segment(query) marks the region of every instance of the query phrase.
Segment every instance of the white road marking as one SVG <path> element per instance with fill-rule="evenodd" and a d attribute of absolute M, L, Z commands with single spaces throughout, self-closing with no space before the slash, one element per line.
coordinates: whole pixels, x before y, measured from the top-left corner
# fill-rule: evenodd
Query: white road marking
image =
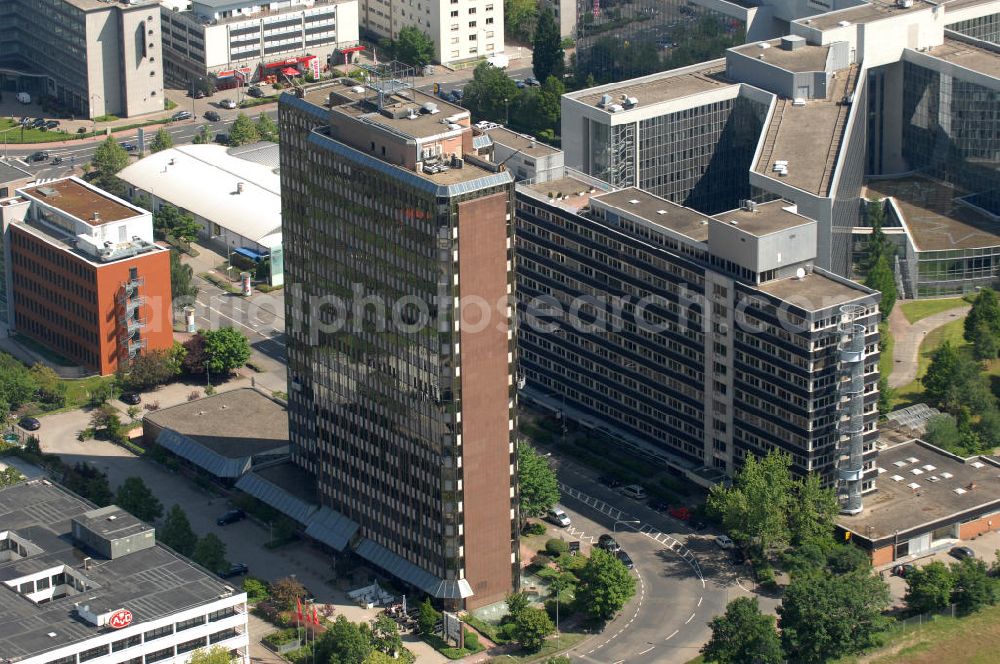
<path fill-rule="evenodd" d="M 665 640 L 669 640 L 679 633 L 679 630 L 675 630 L 674 632 L 667 637 L 666 636 Z"/>
<path fill-rule="evenodd" d="M 685 624 L 687 624 L 691 622 L 691 620 L 693 620 L 696 614 L 693 612 L 685 622 Z"/>
<path fill-rule="evenodd" d="M 698 602 L 697 606 L 700 607 L 704 598 L 705 597 L 701 596 L 698 601 Z"/>
<path fill-rule="evenodd" d="M 648 653 L 653 650 L 656 646 L 651 646 L 645 650 L 638 653 L 639 656 L 644 655 Z"/>
<path fill-rule="evenodd" d="M 274 338 L 257 330 L 234 318 L 225 314 L 221 311 L 199 301 L 197 303 L 225 318 L 231 321 L 270 341 L 274 341 Z M 207 318 L 206 316 L 202 316 L 202 318 Z"/>

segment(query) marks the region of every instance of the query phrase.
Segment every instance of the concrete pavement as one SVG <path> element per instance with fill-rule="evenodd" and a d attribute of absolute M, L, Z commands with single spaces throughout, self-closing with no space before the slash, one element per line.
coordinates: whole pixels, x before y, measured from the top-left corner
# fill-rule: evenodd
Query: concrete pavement
<path fill-rule="evenodd" d="M 891 388 L 898 388 L 912 383 L 918 375 L 920 344 L 929 332 L 966 315 L 972 306 L 963 305 L 922 319 L 911 325 L 906 319 L 900 307 L 895 307 L 889 317 L 890 332 L 894 338 L 893 359 L 893 368 L 888 381 Z"/>

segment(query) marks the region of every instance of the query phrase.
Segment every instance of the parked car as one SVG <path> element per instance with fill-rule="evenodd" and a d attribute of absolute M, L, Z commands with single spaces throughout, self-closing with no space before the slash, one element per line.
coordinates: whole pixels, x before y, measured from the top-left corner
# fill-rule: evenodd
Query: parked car
<path fill-rule="evenodd" d="M 247 575 L 249 571 L 248 566 L 242 563 L 234 563 L 226 570 L 221 571 L 217 574 L 222 578 L 226 579 L 235 577 Z"/>
<path fill-rule="evenodd" d="M 47 151 L 40 151 L 33 153 L 29 156 L 28 161 L 35 162 L 44 161 L 48 160 L 50 155 Z"/>
<path fill-rule="evenodd" d="M 527 86 L 526 85 L 525 81 L 520 79 L 515 79 L 514 81 L 518 89 L 523 89 Z"/>
<path fill-rule="evenodd" d="M 634 568 L 634 564 L 632 560 L 628 554 L 620 548 L 616 554 L 617 558 L 621 561 L 626 568 L 630 570 Z"/>
<path fill-rule="evenodd" d="M 213 110 L 209 110 L 204 113 L 204 118 L 212 122 L 217 122 L 221 120 L 221 117 L 219 113 Z"/>
<path fill-rule="evenodd" d="M 526 85 L 534 87 L 540 86 L 542 84 L 536 78 L 532 77 L 527 77 L 524 81 Z"/>
<path fill-rule="evenodd" d="M 204 91 L 200 90 L 196 90 L 193 95 L 194 100 L 195 99 L 201 99 L 205 97 L 206 95 Z"/>
<path fill-rule="evenodd" d="M 670 507 L 668 511 L 669 516 L 670 516 L 684 522 L 690 521 L 692 516 L 690 511 L 687 507 L 681 506 Z"/>
<path fill-rule="evenodd" d="M 907 563 L 894 566 L 891 570 L 891 575 L 900 577 L 905 579 L 908 576 L 916 569 L 915 565 Z"/>
<path fill-rule="evenodd" d="M 32 417 L 24 417 L 19 421 L 19 425 L 24 429 L 30 431 L 35 431 L 39 429 L 41 425 L 40 421 L 36 418 Z"/>
<path fill-rule="evenodd" d="M 252 86 L 247 89 L 247 94 L 252 97 L 257 98 L 263 97 L 264 94 L 261 88 L 257 86 Z"/>
<path fill-rule="evenodd" d="M 475 127 L 478 129 L 484 131 L 500 127 L 501 125 L 493 122 L 487 121 L 480 121 L 475 124 Z"/>
<path fill-rule="evenodd" d="M 621 490 L 621 494 L 627 497 L 638 500 L 642 500 L 646 499 L 647 495 L 645 490 L 642 486 L 634 484 L 625 486 Z"/>
<path fill-rule="evenodd" d="M 221 145 L 229 145 L 229 137 L 228 133 L 220 133 L 222 132 L 216 134 L 214 138 L 214 142 Z"/>
<path fill-rule="evenodd" d="M 39 117 L 34 120 L 31 125 L 32 128 L 39 128 L 45 126 L 47 121 L 42 117 Z"/>
<path fill-rule="evenodd" d="M 60 126 L 60 122 L 56 120 L 49 120 L 44 123 L 45 128 L 51 130 L 56 128 Z"/>
<path fill-rule="evenodd" d="M 464 91 L 460 88 L 455 88 L 450 91 L 451 98 L 455 101 L 461 101 L 464 96 Z"/>
<path fill-rule="evenodd" d="M 665 512 L 670 509 L 670 505 L 664 501 L 659 499 L 653 499 L 649 501 L 648 506 L 652 509 L 658 512 Z"/>
<path fill-rule="evenodd" d="M 229 525 L 240 521 L 246 518 L 246 514 L 242 509 L 236 508 L 225 513 L 217 519 L 217 525 L 222 526 Z"/>
<path fill-rule="evenodd" d="M 720 548 L 726 550 L 733 549 L 735 545 L 733 541 L 726 535 L 720 535 L 715 538 L 715 544 Z"/>
<path fill-rule="evenodd" d="M 949 555 L 960 560 L 967 558 L 975 558 L 976 556 L 974 551 L 969 546 L 954 546 L 949 551 Z"/>
<path fill-rule="evenodd" d="M 616 488 L 622 485 L 621 481 L 617 478 L 611 475 L 604 475 L 598 478 L 598 480 L 601 484 L 610 488 Z"/>
<path fill-rule="evenodd" d="M 227 109 L 234 109 L 238 106 L 235 100 L 229 99 L 224 99 L 219 102 L 219 107 Z"/>
<path fill-rule="evenodd" d="M 171 120 L 178 121 L 193 118 L 191 111 L 182 110 L 177 112 L 171 116 Z"/>
<path fill-rule="evenodd" d="M 571 525 L 571 521 L 567 514 L 560 508 L 555 507 L 547 512 L 546 518 L 549 522 L 560 527 L 567 527 Z"/>
<path fill-rule="evenodd" d="M 62 163 L 63 161 L 63 157 L 59 156 L 55 156 L 51 161 L 52 165 L 58 165 Z"/>
<path fill-rule="evenodd" d="M 615 554 L 622 549 L 620 546 L 612 536 L 608 534 L 604 534 L 599 537 L 597 546 L 602 549 L 610 553 Z"/>
<path fill-rule="evenodd" d="M 128 392 L 124 393 L 120 396 L 120 400 L 124 403 L 130 405 L 139 405 L 141 402 L 141 396 L 137 393 Z"/>
<path fill-rule="evenodd" d="M 137 146 L 135 143 L 125 142 L 120 142 L 120 146 L 128 152 L 133 152 L 137 150 Z"/>

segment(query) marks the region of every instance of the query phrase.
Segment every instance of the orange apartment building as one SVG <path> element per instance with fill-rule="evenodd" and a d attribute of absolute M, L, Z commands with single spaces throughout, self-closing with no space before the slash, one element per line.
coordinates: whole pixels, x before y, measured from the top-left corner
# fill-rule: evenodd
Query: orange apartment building
<path fill-rule="evenodd" d="M 153 243 L 152 214 L 75 177 L 71 177 L 17 189 L 15 196 L 0 201 L 0 218 L 2 224 L 8 323 L 12 331 L 23 334 L 84 367 L 106 376 L 144 351 L 169 348 L 172 344 L 171 299 L 169 251 Z"/>

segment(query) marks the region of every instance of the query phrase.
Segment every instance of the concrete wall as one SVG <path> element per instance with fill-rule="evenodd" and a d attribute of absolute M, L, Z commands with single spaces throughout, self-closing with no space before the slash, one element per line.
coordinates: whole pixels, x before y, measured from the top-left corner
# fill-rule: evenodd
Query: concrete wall
<path fill-rule="evenodd" d="M 708 242 L 711 253 L 756 272 L 762 272 L 808 261 L 814 258 L 816 242 L 816 224 L 802 218 L 803 225 L 762 236 L 753 235 L 738 225 L 730 224 L 723 214 L 723 221 L 711 220 L 709 226 L 709 238 Z"/>
<path fill-rule="evenodd" d="M 123 94 L 122 114 L 130 117 L 164 110 L 162 39 L 160 12 L 156 6 L 141 6 L 136 8 L 121 7 L 118 12 L 121 38 L 121 71 Z"/>

